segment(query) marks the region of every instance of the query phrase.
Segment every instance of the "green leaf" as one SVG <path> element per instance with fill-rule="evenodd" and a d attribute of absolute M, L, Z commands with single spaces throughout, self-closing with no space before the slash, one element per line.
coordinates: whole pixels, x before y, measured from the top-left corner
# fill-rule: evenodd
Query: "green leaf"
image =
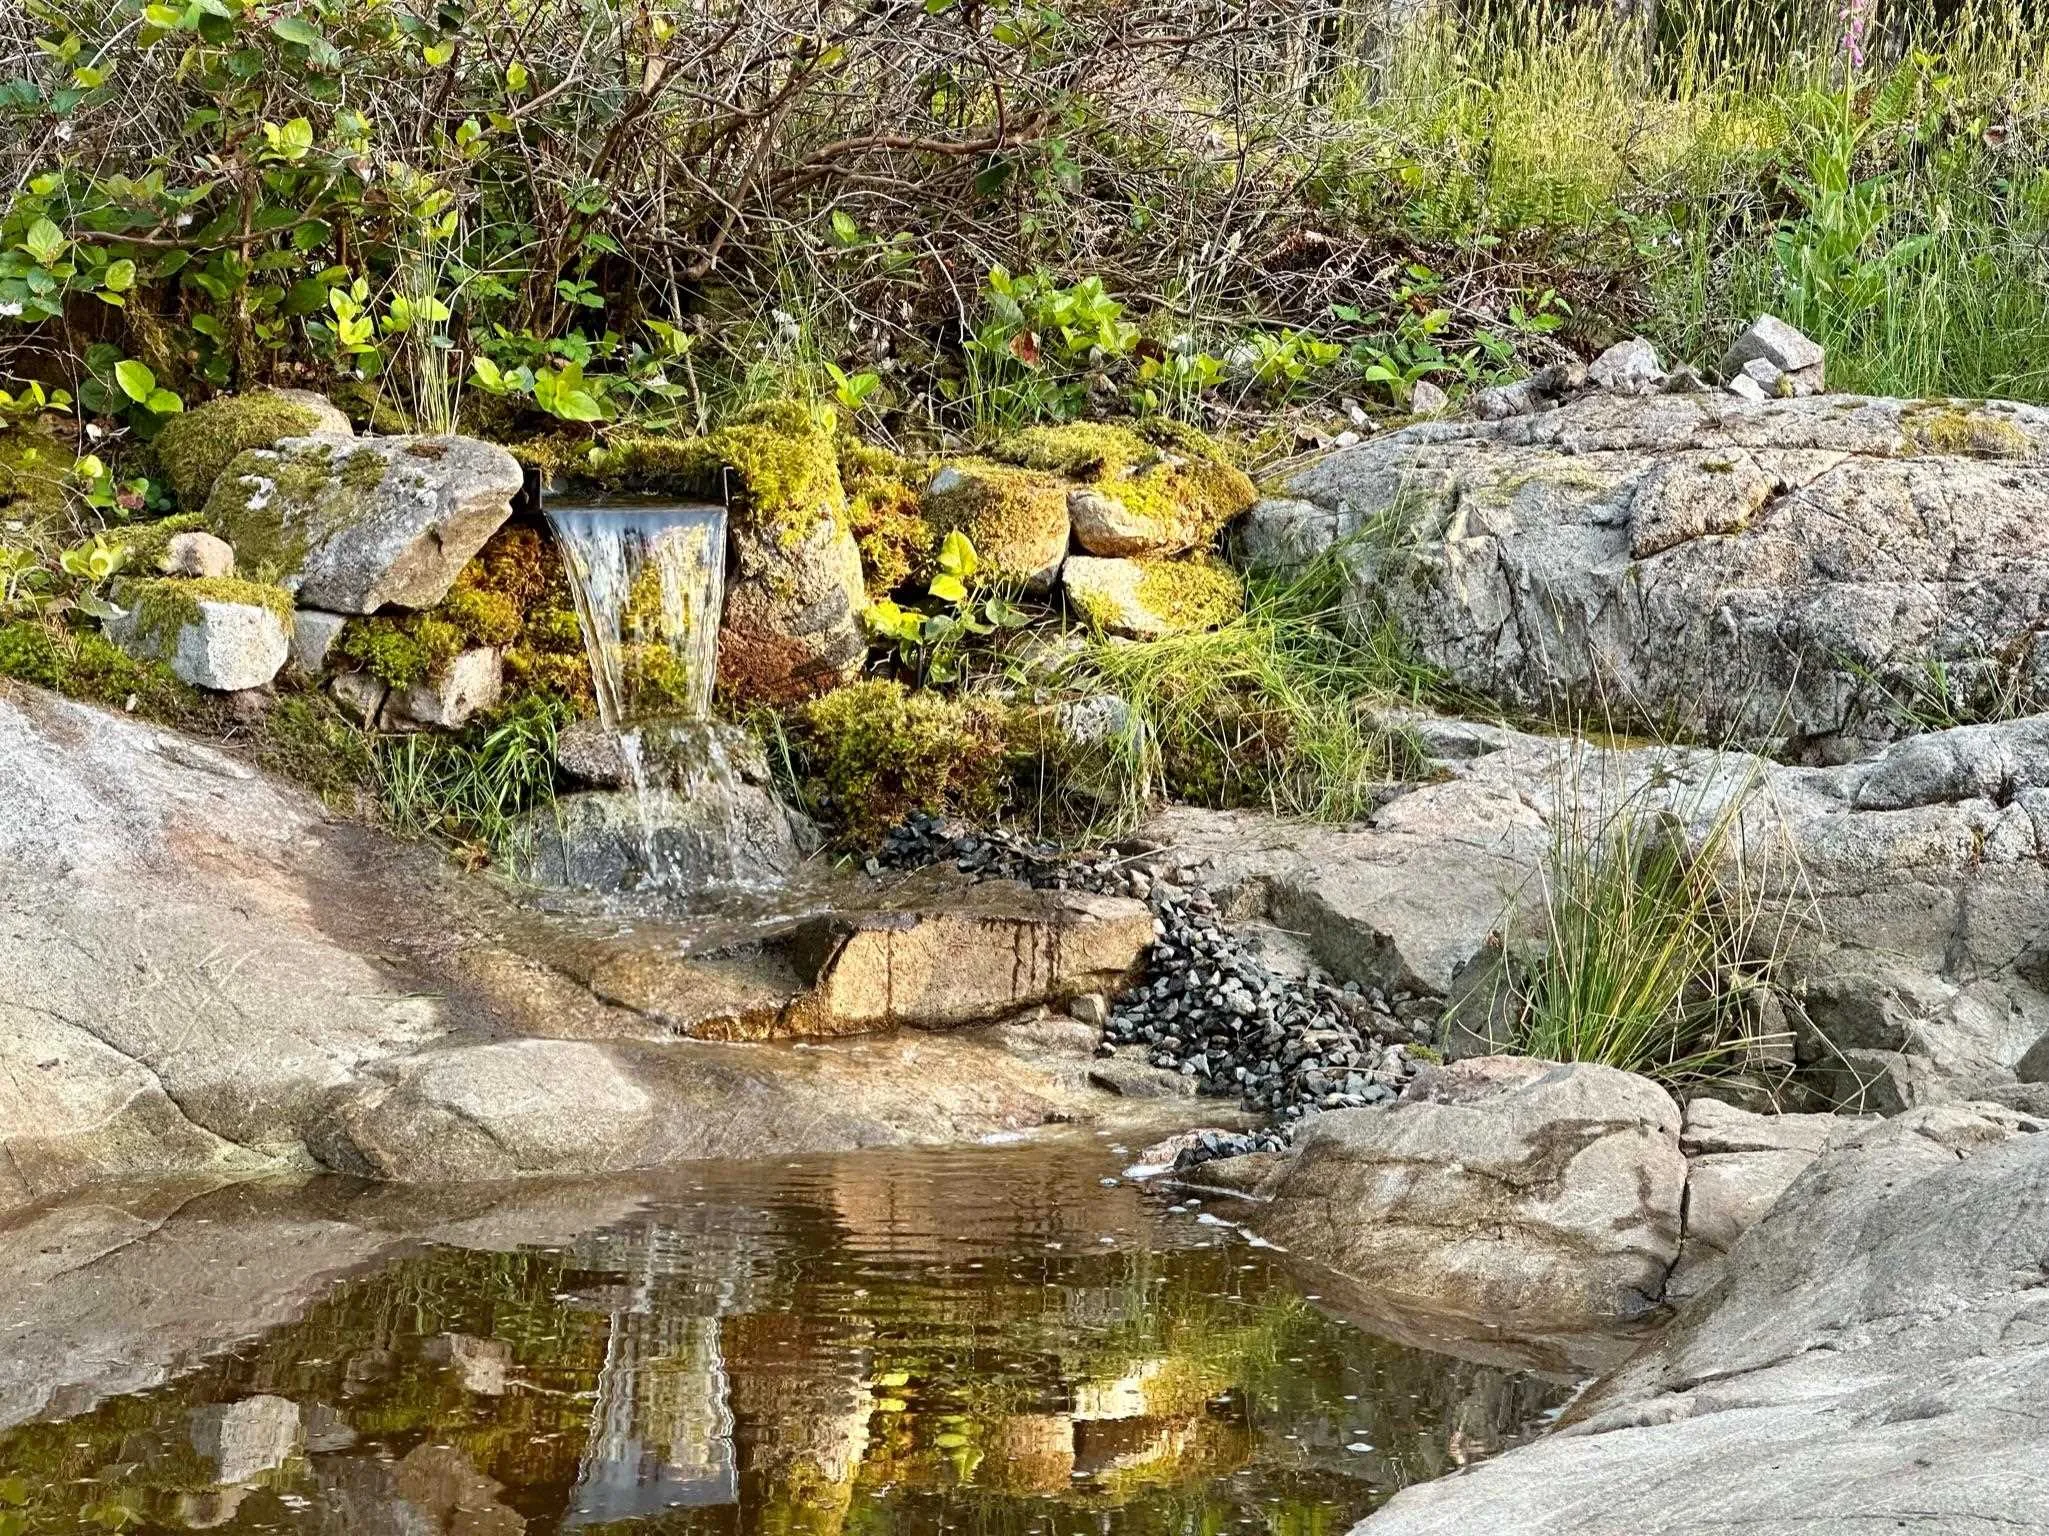
<path fill-rule="evenodd" d="M 857 222 L 843 210 L 836 210 L 831 213 L 831 222 L 834 238 L 840 245 L 850 247 L 858 243 L 861 234 Z"/>
<path fill-rule="evenodd" d="M 323 43 L 324 39 L 320 31 L 301 18 L 294 16 L 285 16 L 272 21 L 270 31 L 284 41 L 311 49 Z"/>
<path fill-rule="evenodd" d="M 939 568 L 947 575 L 963 579 L 972 577 L 978 569 L 978 558 L 970 538 L 964 531 L 957 529 L 949 533 L 943 542 L 938 558 Z"/>
<path fill-rule="evenodd" d="M 28 228 L 19 247 L 41 266 L 51 266 L 61 259 L 68 243 L 61 229 L 46 217 L 38 219 Z"/>
<path fill-rule="evenodd" d="M 453 42 L 440 42 L 423 47 L 423 58 L 430 67 L 440 68 L 448 64 L 453 56 L 455 46 Z"/>
<path fill-rule="evenodd" d="M 505 84 L 508 91 L 515 94 L 522 92 L 526 89 L 530 77 L 527 69 L 521 62 L 515 61 L 507 66 L 505 73 Z"/>
<path fill-rule="evenodd" d="M 102 276 L 103 286 L 115 293 L 124 293 L 134 288 L 137 272 L 136 262 L 129 259 L 120 259 L 109 264 Z"/>
<path fill-rule="evenodd" d="M 123 392 L 129 399 L 138 403 L 147 402 L 156 388 L 155 376 L 152 370 L 141 362 L 133 359 L 124 359 L 117 363 L 114 370 L 117 383 Z"/>
<path fill-rule="evenodd" d="M 177 393 L 161 388 L 156 388 L 151 391 L 144 403 L 147 410 L 160 415 L 177 414 L 183 411 L 182 399 Z"/>
<path fill-rule="evenodd" d="M 590 392 L 578 389 L 558 391 L 554 413 L 566 420 L 581 422 L 592 422 L 602 420 L 605 414 L 603 407 Z"/>
<path fill-rule="evenodd" d="M 965 600 L 967 593 L 964 583 L 958 576 L 951 574 L 941 574 L 933 579 L 928 589 L 931 596 L 942 601 L 957 603 Z"/>

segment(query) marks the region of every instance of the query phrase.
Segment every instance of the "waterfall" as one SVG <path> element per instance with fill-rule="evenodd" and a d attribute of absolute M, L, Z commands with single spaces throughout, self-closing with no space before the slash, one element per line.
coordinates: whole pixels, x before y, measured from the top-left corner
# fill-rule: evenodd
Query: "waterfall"
<path fill-rule="evenodd" d="M 643 865 L 650 883 L 662 886 L 667 862 L 658 843 L 660 802 L 665 795 L 691 792 L 705 774 L 732 774 L 715 731 L 704 730 L 685 783 L 652 782 L 649 747 L 674 747 L 675 725 L 709 720 L 723 595 L 726 514 L 721 507 L 702 505 L 585 505 L 546 507 L 546 517 L 562 551 L 590 665 L 600 720 L 616 739 L 638 812 Z M 661 724 L 669 730 L 651 742 L 647 732 Z"/>
<path fill-rule="evenodd" d="M 708 717 L 715 674 L 717 637 L 723 594 L 725 513 L 720 507 L 696 505 L 608 506 L 549 506 L 546 515 L 563 553 L 590 660 L 600 718 L 614 732 L 624 733 L 639 721 L 658 717 L 700 720 Z"/>

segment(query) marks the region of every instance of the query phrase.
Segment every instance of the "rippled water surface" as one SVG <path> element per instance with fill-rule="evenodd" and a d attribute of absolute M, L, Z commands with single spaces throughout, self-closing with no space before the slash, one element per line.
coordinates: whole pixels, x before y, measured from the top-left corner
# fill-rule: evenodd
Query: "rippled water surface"
<path fill-rule="evenodd" d="M 417 1533 L 688 1532 L 807 1536 L 882 1532 L 1078 1536 L 1340 1531 L 1406 1483 L 1439 1475 L 1526 1432 L 1563 1398 L 1557 1384 L 1391 1344 L 1325 1314 L 1283 1257 L 1169 1192 L 1107 1183 L 1127 1156 L 1087 1141 L 1068 1148 L 861 1156 L 699 1171 L 643 1188 L 598 1230 L 500 1251 L 394 1238 L 348 1276 L 309 1287 L 292 1320 L 157 1387 L 0 1434 L 0 1532 L 199 1529 L 413 1536 Z M 323 1202 L 322 1230 L 336 1229 L 349 1201 L 331 1187 L 292 1195 Z M 202 1283 L 226 1303 L 248 1260 Z M 278 1220 L 279 1241 L 308 1241 L 306 1219 Z M 246 1216 L 216 1221 L 225 1252 Z"/>

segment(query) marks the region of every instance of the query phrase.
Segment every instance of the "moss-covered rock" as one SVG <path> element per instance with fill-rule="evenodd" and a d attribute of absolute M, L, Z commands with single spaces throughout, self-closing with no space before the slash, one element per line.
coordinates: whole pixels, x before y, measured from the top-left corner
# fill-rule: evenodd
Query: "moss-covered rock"
<path fill-rule="evenodd" d="M 1000 806 L 1006 785 L 1006 750 L 1001 709 L 990 703 L 909 690 L 896 681 L 871 680 L 853 684 L 807 704 L 796 714 L 796 734 L 814 804 L 837 827 L 842 841 L 849 847 L 872 847 L 890 827 L 915 810 L 984 818 Z"/>
<path fill-rule="evenodd" d="M 204 515 L 199 513 L 179 513 L 153 521 L 133 524 L 121 528 L 111 536 L 115 542 L 125 546 L 129 552 L 126 569 L 137 573 L 159 571 L 173 539 L 184 533 L 207 532 Z"/>
<path fill-rule="evenodd" d="M 390 606 L 427 609 L 444 599 L 460 571 L 508 517 L 524 478 L 518 462 L 499 447 L 464 437 L 397 437 L 356 440 L 314 437 L 288 439 L 275 449 L 253 449 L 238 456 L 217 479 L 205 511 L 208 528 L 234 545 L 243 570 L 274 576 L 297 592 L 305 605 L 337 613 L 370 614 Z"/>
<path fill-rule="evenodd" d="M 1205 553 L 1177 558 L 1118 559 L 1078 556 L 1069 558 L 1062 576 L 1070 606 L 1095 628 L 1135 638 L 1154 638 L 1218 627 L 1241 615 L 1245 598 L 1239 577 L 1229 567 Z"/>
<path fill-rule="evenodd" d="M 1030 428 L 1001 441 L 992 452 L 996 458 L 1028 468 L 1056 473 L 1077 484 L 1068 504 L 1076 541 L 1091 554 L 1112 557 L 1209 548 L 1226 523 L 1256 502 L 1257 488 L 1214 442 L 1189 426 L 1158 420 L 1137 428 L 1095 423 Z"/>
<path fill-rule="evenodd" d="M 1027 591 L 1042 593 L 1052 589 L 1069 543 L 1068 483 L 1049 472 L 978 460 L 950 462 L 934 476 L 924 496 L 924 515 L 936 541 L 957 530 L 970 537 L 978 556 L 978 580 L 984 583 L 1021 582 Z"/>
<path fill-rule="evenodd" d="M 867 654 L 860 616 L 868 604 L 860 550 L 853 536 L 834 432 L 803 404 L 771 400 L 746 409 L 714 433 L 688 439 L 619 433 L 598 446 L 572 451 L 562 438 L 524 444 L 521 456 L 548 473 L 558 502 L 589 494 L 655 496 L 720 503 L 728 506 L 728 577 L 718 657 L 720 689 L 738 702 L 792 702 L 828 690 L 857 674 Z"/>
<path fill-rule="evenodd" d="M 274 448 L 282 439 L 318 433 L 352 435 L 349 419 L 321 395 L 300 390 L 259 390 L 247 394 L 223 396 L 168 419 L 155 441 L 155 452 L 180 506 L 189 511 L 203 510 L 219 476 L 239 454 L 252 449 Z"/>
<path fill-rule="evenodd" d="M 164 661 L 180 680 L 199 688 L 230 693 L 269 684 L 288 659 L 293 607 L 290 594 L 274 586 L 230 578 L 152 578 L 122 582 L 116 590 L 116 600 L 127 612 L 107 624 L 108 637 L 137 658 Z"/>

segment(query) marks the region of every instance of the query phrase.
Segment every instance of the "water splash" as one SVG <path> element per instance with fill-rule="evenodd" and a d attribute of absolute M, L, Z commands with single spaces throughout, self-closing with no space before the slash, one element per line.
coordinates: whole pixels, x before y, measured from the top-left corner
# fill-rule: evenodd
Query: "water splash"
<path fill-rule="evenodd" d="M 615 737 L 637 808 L 643 868 L 650 884 L 665 885 L 671 862 L 661 847 L 662 800 L 679 792 L 687 796 L 704 785 L 654 783 L 645 732 L 656 723 L 705 722 L 709 715 L 716 670 L 717 640 L 723 599 L 725 511 L 708 505 L 572 506 L 548 507 L 546 515 L 562 551 L 589 659 L 600 720 Z M 704 732 L 708 762 L 696 772 L 731 772 L 714 731 Z"/>

